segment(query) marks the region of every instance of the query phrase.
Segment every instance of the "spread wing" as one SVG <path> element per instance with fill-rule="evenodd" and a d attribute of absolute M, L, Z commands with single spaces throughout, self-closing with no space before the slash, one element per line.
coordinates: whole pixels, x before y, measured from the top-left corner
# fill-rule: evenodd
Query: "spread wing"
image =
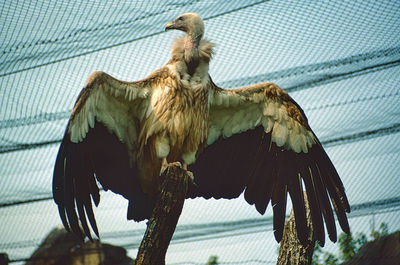
<path fill-rule="evenodd" d="M 210 126 L 207 146 L 189 168 L 194 174 L 197 187 L 192 187 L 189 194 L 190 197 L 202 196 L 206 198 L 236 198 L 245 190 L 244 196 L 247 202 L 254 205 L 260 213 L 264 214 L 270 201 L 273 205 L 275 238 L 279 242 L 282 237 L 286 210 L 287 194 L 290 195 L 294 210 L 297 229 L 300 242 L 305 243 L 307 239 L 307 230 L 303 188 L 307 192 L 314 231 L 317 240 L 324 246 L 325 238 L 323 219 L 325 222 L 330 239 L 336 242 L 337 235 L 331 202 L 344 232 L 349 233 L 349 227 L 346 215 L 350 208 L 342 183 L 333 165 L 316 136 L 309 126 L 305 114 L 295 101 L 283 90 L 273 83 L 263 83 L 258 85 L 232 90 L 226 90 L 213 85 L 213 92 L 210 96 Z"/>
<path fill-rule="evenodd" d="M 100 199 L 99 189 L 96 183 L 96 177 L 105 190 L 109 189 L 123 196 L 129 200 L 128 219 L 143 220 L 146 216 L 146 199 L 141 190 L 138 180 L 138 171 L 135 162 L 138 145 L 137 141 L 140 123 L 152 111 L 150 102 L 153 89 L 153 83 L 164 77 L 165 72 L 161 69 L 143 80 L 135 82 L 126 82 L 120 81 L 102 72 L 96 72 L 91 75 L 76 102 L 57 156 L 54 170 L 53 183 L 53 197 L 58 206 L 59 212 L 65 228 L 84 238 L 80 225 L 86 235 L 91 238 L 90 232 L 87 222 L 87 217 L 97 237 L 98 231 L 92 208 L 92 199 L 97 207 Z M 132 212 L 132 202 L 136 203 L 135 207 L 143 214 L 138 215 Z"/>

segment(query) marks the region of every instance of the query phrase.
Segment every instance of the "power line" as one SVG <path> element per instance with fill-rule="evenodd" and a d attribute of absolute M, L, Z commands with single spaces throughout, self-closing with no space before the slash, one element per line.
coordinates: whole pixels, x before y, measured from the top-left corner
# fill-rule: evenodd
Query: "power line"
<path fill-rule="evenodd" d="M 178 244 L 226 238 L 263 232 L 272 230 L 273 221 L 273 217 L 264 217 L 262 218 L 242 219 L 242 220 L 185 225 L 178 225 L 170 244 Z M 349 219 L 359 217 L 380 214 L 400 210 L 400 196 L 351 205 L 351 213 L 347 214 Z M 107 240 L 128 238 L 132 241 L 137 241 L 137 243 L 120 245 L 123 247 L 129 249 L 133 249 L 138 247 L 144 233 L 144 229 L 136 229 L 134 230 L 130 230 L 104 233 L 101 235 L 103 240 Z M 0 243 L 0 249 L 12 249 L 22 247 L 37 246 L 40 240 L 28 240 L 30 241 L 15 242 L 11 244 L 9 243 Z"/>
<path fill-rule="evenodd" d="M 333 80 L 336 81 L 340 77 L 352 76 L 359 75 L 371 72 L 374 69 L 381 70 L 400 65 L 399 64 L 400 60 L 399 54 L 400 46 L 396 46 L 390 48 L 382 49 L 350 56 L 339 59 L 318 63 L 293 67 L 286 69 L 248 77 L 234 79 L 218 83 L 220 86 L 231 88 L 236 87 L 240 87 L 270 80 L 275 80 L 288 78 L 292 78 L 298 76 L 307 76 L 308 80 L 301 80 L 298 82 L 285 87 L 283 88 L 289 92 L 296 91 L 320 84 L 325 81 Z M 355 67 L 344 72 L 335 73 L 327 71 L 337 68 L 352 65 Z M 368 64 L 368 61 L 372 61 L 386 57 L 390 57 L 392 58 L 385 61 L 377 61 Z M 315 72 L 320 72 L 315 76 L 311 76 Z"/>
<path fill-rule="evenodd" d="M 263 264 L 276 264 L 276 261 L 269 260 L 253 259 L 249 259 L 251 260 L 232 261 L 229 262 L 225 261 L 219 261 L 218 259 L 218 264 L 223 265 L 227 265 L 246 264 L 252 263 Z M 188 261 L 186 262 L 171 263 L 168 265 L 203 265 L 206 263 L 199 263 L 191 261 Z"/>
<path fill-rule="evenodd" d="M 233 84 L 245 85 L 249 82 L 259 82 L 259 81 L 286 77 L 318 71 L 353 63 L 357 64 L 362 61 L 371 60 L 389 55 L 400 49 L 400 47 L 385 49 L 349 57 L 338 60 L 288 69 L 264 75 L 259 76 L 233 80 L 221 83 L 229 87 Z M 351 70 L 347 72 L 336 74 L 326 74 L 321 77 L 313 78 L 307 81 L 301 81 L 298 83 L 285 88 L 289 91 L 296 91 L 314 86 L 328 83 L 369 73 L 372 71 L 377 71 L 400 65 L 400 60 L 396 60 L 380 64 L 376 64 Z M 0 129 L 11 128 L 21 126 L 25 126 L 52 121 L 62 120 L 67 119 L 70 115 L 70 111 L 62 111 L 53 113 L 43 113 L 28 117 L 0 121 Z M 4 153 L 41 147 L 61 143 L 61 138 L 33 143 L 16 143 L 0 146 L 0 154 Z M 328 107 L 339 106 L 376 98 L 382 98 L 399 95 L 397 92 L 392 95 L 387 95 L 377 96 L 372 98 L 358 99 L 351 101 L 337 103 L 333 103 L 329 105 L 316 107 L 310 109 L 320 109 L 324 107 Z M 326 141 L 330 144 L 337 142 L 337 139 L 330 139 Z M 350 137 L 344 136 L 341 141 L 346 141 Z M 364 132 L 367 134 L 374 135 L 374 132 Z M 358 137 L 351 137 L 357 141 Z M 382 129 L 379 129 L 375 132 L 378 132 Z M 384 127 L 382 130 L 386 130 Z"/>
<path fill-rule="evenodd" d="M 322 139 L 321 142 L 323 145 L 327 147 L 350 143 L 381 136 L 396 133 L 400 131 L 400 123 L 396 123 L 391 125 L 372 130 L 338 137 L 334 137 L 329 139 Z M 0 154 L 5 153 L 30 149 L 39 148 L 60 143 L 62 139 L 53 139 L 55 140 L 42 141 L 34 143 L 23 143 L 12 145 L 6 145 L 0 146 Z"/>
<path fill-rule="evenodd" d="M 181 232 L 177 229 L 170 244 L 178 244 L 203 241 L 232 237 L 270 231 L 273 229 L 273 217 L 267 217 L 263 218 L 258 218 L 227 222 L 219 222 L 204 224 L 211 229 L 205 231 L 203 227 L 199 229 L 194 225 L 195 229 L 193 229 L 194 232 L 190 233 L 183 227 Z M 351 213 L 347 214 L 348 219 L 376 214 L 385 213 L 400 210 L 400 196 L 386 199 L 379 200 L 353 205 L 351 207 Z M 139 243 L 137 244 L 126 244 L 121 246 L 125 248 L 130 249 L 139 247 Z M 179 237 L 179 233 L 183 233 L 183 237 Z M 140 236 L 138 241 L 140 243 Z"/>
<path fill-rule="evenodd" d="M 352 78 L 356 76 L 362 75 L 377 71 L 383 70 L 400 65 L 400 60 L 394 60 L 387 62 L 378 64 L 374 64 L 366 66 L 358 66 L 354 69 L 337 74 L 332 74 L 326 73 L 321 76 L 313 77 L 311 73 L 317 71 L 327 70 L 335 67 L 339 67 L 352 64 L 357 64 L 361 62 L 375 59 L 395 54 L 400 48 L 400 47 L 392 47 L 394 48 L 384 49 L 348 57 L 339 60 L 329 61 L 321 63 L 296 67 L 256 76 L 230 80 L 219 83 L 220 86 L 229 88 L 233 87 L 244 86 L 268 80 L 282 79 L 299 75 L 309 74 L 310 78 L 309 80 L 296 82 L 288 87 L 284 87 L 286 91 L 291 92 L 297 91 L 332 82 L 334 82 L 348 78 Z M 51 121 L 61 120 L 69 118 L 71 110 L 52 113 L 41 113 L 33 116 L 13 119 L 4 120 L 0 121 L 0 129 L 31 125 Z M 386 97 L 384 95 L 380 97 Z"/>
<path fill-rule="evenodd" d="M 14 119 L 2 120 L 0 122 L 0 129 L 12 128 L 16 127 L 33 125 L 47 122 L 52 121 L 65 120 L 69 118 L 71 114 L 72 109 L 70 110 L 57 112 L 49 113 L 41 113 L 39 114 L 26 117 L 18 118 Z"/>
<path fill-rule="evenodd" d="M 87 51 L 72 55 L 62 58 L 49 61 L 39 64 L 12 71 L 7 72 L 0 74 L 0 78 L 22 72 L 58 63 L 80 57 L 92 54 L 98 52 L 128 44 L 133 42 L 145 39 L 159 35 L 166 32 L 164 30 L 162 31 L 158 31 L 142 36 L 137 37 L 132 39 L 108 45 Z M 207 20 L 224 15 L 235 12 L 264 3 L 270 0 L 264 0 L 258 2 L 249 4 L 223 12 L 212 16 L 206 17 L 202 20 Z M 81 32 L 90 31 L 90 29 L 86 30 L 82 29 L 76 32 Z M 155 13 L 158 15 L 168 11 L 164 11 Z M 140 19 L 147 18 L 145 17 Z M 173 8 L 170 9 L 173 10 Z M 4 50 L 3 53 L 4 55 Z"/>
<path fill-rule="evenodd" d="M 35 203 L 36 202 L 45 201 L 53 199 L 53 197 L 51 196 L 47 196 L 43 197 L 34 199 L 22 200 L 10 202 L 2 203 L 0 203 L 0 208 L 10 207 L 11 206 L 15 206 L 23 204 Z"/>
<path fill-rule="evenodd" d="M 334 146 L 356 142 L 373 138 L 393 134 L 400 132 L 400 123 L 396 123 L 389 126 L 383 127 L 377 129 L 348 135 L 329 139 L 322 140 L 321 142 L 324 146 L 328 148 Z M 61 138 L 60 140 L 56 140 L 44 142 L 33 144 L 25 144 L 14 146 L 13 149 L 5 150 L 0 147 L 0 154 L 13 151 L 29 149 L 41 147 L 49 145 L 59 144 L 61 142 Z M 25 200 L 14 201 L 5 203 L 0 203 L 0 208 L 14 206 L 22 204 L 38 202 L 52 199 L 52 196 L 45 196 L 40 198 Z"/>
<path fill-rule="evenodd" d="M 304 108 L 305 111 L 312 111 L 317 110 L 343 106 L 362 102 L 377 100 L 399 96 L 400 94 L 400 90 L 393 93 L 374 96 L 365 97 L 354 99 L 348 99 L 344 101 L 335 102 L 317 106 L 310 107 L 308 108 Z"/>
<path fill-rule="evenodd" d="M 396 123 L 391 125 L 372 130 L 366 131 L 361 132 L 344 136 L 332 138 L 330 139 L 326 139 L 320 142 L 326 147 L 336 146 L 338 145 L 351 143 L 369 139 L 382 136 L 393 134 L 400 132 L 400 123 Z"/>
<path fill-rule="evenodd" d="M 360 76 L 363 75 L 399 66 L 400 64 L 400 60 L 395 60 L 383 63 L 370 66 L 362 67 L 363 68 L 353 70 L 348 72 L 335 74 L 327 74 L 309 81 L 302 82 L 300 83 L 286 88 L 287 92 L 292 92 L 301 90 L 305 88 L 309 88 L 339 81 Z"/>

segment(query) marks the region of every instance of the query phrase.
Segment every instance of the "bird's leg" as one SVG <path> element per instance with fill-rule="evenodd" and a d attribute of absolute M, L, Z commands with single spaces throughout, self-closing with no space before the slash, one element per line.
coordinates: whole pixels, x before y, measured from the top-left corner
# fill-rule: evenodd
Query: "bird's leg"
<path fill-rule="evenodd" d="M 166 158 L 165 156 L 164 159 L 163 157 L 161 163 L 160 176 L 161 176 L 167 168 L 169 166 L 177 166 L 182 168 L 182 164 L 180 162 L 176 162 L 168 163 L 167 159 Z"/>
<path fill-rule="evenodd" d="M 161 176 L 162 174 L 166 169 L 168 165 L 168 163 L 166 157 L 162 158 L 161 164 L 160 175 Z"/>
<path fill-rule="evenodd" d="M 196 186 L 198 185 L 195 182 L 194 174 L 190 171 L 188 171 L 188 165 L 194 163 L 196 159 L 196 156 L 197 150 L 184 150 L 186 151 L 182 153 L 182 160 L 183 164 L 182 168 L 186 171 L 189 177 L 191 182 Z"/>
<path fill-rule="evenodd" d="M 170 150 L 169 139 L 166 135 L 158 135 L 156 138 L 155 143 L 156 151 L 157 155 L 161 160 L 160 177 L 164 172 L 168 166 L 177 166 L 182 167 L 182 166 L 180 162 L 168 163 L 167 158 L 169 154 Z"/>
<path fill-rule="evenodd" d="M 187 173 L 190 178 L 192 183 L 196 185 L 195 181 L 194 180 L 194 174 L 190 171 L 188 171 L 188 166 L 184 161 L 182 167 L 185 171 L 186 170 Z"/>

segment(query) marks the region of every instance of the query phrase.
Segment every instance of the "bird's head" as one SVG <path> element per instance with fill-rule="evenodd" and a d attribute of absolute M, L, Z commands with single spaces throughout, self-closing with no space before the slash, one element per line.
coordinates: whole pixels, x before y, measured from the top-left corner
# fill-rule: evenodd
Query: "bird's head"
<path fill-rule="evenodd" d="M 165 28 L 166 32 L 168 30 L 174 29 L 183 31 L 197 40 L 201 39 L 204 33 L 204 24 L 201 18 L 198 14 L 194 13 L 186 13 L 179 16 L 174 20 L 173 21 L 166 24 Z"/>

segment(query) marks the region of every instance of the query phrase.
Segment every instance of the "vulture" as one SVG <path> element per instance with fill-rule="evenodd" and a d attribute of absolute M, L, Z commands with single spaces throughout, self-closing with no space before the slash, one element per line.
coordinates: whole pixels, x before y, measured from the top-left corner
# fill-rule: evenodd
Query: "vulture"
<path fill-rule="evenodd" d="M 333 208 L 343 232 L 350 233 L 346 212 L 351 212 L 342 182 L 334 166 L 310 126 L 303 110 L 283 89 L 272 83 L 263 83 L 236 89 L 224 89 L 217 86 L 212 80 L 208 72 L 214 44 L 204 39 L 204 24 L 200 16 L 194 13 L 186 13 L 166 24 L 165 30 L 175 29 L 185 32 L 184 36 L 175 40 L 169 62 L 142 80 L 130 82 L 121 81 L 99 70 L 90 75 L 73 108 L 56 160 L 53 178 L 53 196 L 58 208 L 61 219 L 66 229 L 78 235 L 82 240 L 86 237 L 92 239 L 88 221 L 94 233 L 99 237 L 92 204 L 98 205 L 100 200 L 98 183 L 105 189 L 121 195 L 128 200 L 127 219 L 138 221 L 149 219 L 162 180 L 160 176 L 169 163 L 179 163 L 181 167 L 191 173 L 194 183 L 189 186 L 187 197 L 221 198 L 232 199 L 244 194 L 245 200 L 261 214 L 265 213 L 268 203 L 272 203 L 274 236 L 278 242 L 282 239 L 288 193 L 292 201 L 299 241 L 303 243 L 307 241 L 308 232 L 303 191 L 307 194 L 315 238 L 323 246 L 325 241 L 324 222 L 331 241 L 336 242 L 337 234 Z"/>

